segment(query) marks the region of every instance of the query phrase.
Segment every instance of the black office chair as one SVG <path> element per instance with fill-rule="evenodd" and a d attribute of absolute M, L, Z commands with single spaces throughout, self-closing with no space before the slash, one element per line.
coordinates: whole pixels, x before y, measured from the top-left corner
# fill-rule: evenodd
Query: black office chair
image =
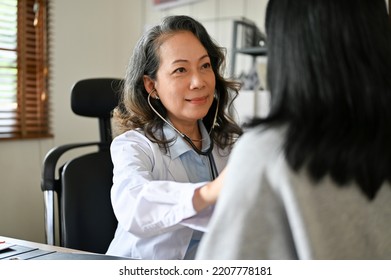
<path fill-rule="evenodd" d="M 41 188 L 44 193 L 46 243 L 55 246 L 55 238 L 58 234 L 60 240 L 59 246 L 98 253 L 105 253 L 113 237 L 117 224 L 110 201 L 110 191 L 112 184 L 113 167 L 109 148 L 112 140 L 111 129 L 111 112 L 118 103 L 118 99 L 122 83 L 122 79 L 102 78 L 79 80 L 71 90 L 71 108 L 76 115 L 99 118 L 100 141 L 83 143 L 77 143 L 58 146 L 50 150 L 45 157 L 43 164 Z M 87 147 L 96 147 L 97 151 L 82 155 L 68 161 L 59 167 L 57 166 L 61 156 L 69 151 Z M 56 235 L 56 223 L 59 229 Z M 58 198 L 55 204 L 55 194 Z"/>

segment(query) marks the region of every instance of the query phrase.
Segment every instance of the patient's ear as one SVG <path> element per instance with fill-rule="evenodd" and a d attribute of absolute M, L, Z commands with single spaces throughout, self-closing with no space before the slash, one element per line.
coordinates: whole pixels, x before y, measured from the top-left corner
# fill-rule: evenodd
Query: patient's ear
<path fill-rule="evenodd" d="M 144 86 L 147 92 L 150 93 L 152 92 L 155 87 L 155 83 L 148 75 L 144 75 L 143 78 Z"/>

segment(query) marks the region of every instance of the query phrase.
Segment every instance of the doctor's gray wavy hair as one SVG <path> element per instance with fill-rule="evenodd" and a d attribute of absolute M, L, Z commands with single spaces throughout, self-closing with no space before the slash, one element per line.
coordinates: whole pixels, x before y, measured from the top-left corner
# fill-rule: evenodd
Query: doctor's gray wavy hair
<path fill-rule="evenodd" d="M 217 45 L 209 35 L 204 26 L 193 18 L 186 16 L 168 16 L 160 24 L 153 27 L 144 33 L 136 45 L 129 62 L 125 79 L 121 100 L 114 112 L 114 130 L 116 135 L 132 129 L 142 129 L 147 137 L 161 146 L 167 148 L 170 140 L 165 139 L 162 130 L 164 123 L 151 109 L 148 104 L 148 93 L 144 86 L 143 78 L 145 74 L 155 81 L 160 63 L 159 48 L 164 41 L 177 32 L 186 31 L 190 31 L 197 37 L 208 53 L 211 61 L 211 65 L 215 75 L 216 85 L 215 91 L 219 102 L 214 101 L 206 116 L 202 119 L 208 132 L 213 124 L 215 111 L 218 105 L 217 125 L 212 131 L 211 136 L 217 145 L 222 148 L 230 146 L 234 143 L 238 136 L 242 134 L 242 130 L 230 116 L 233 108 L 232 102 L 236 97 L 240 88 L 240 83 L 223 78 L 225 67 L 225 49 Z M 164 118 L 167 115 L 166 110 L 160 101 L 154 99 L 150 99 L 153 106 Z"/>

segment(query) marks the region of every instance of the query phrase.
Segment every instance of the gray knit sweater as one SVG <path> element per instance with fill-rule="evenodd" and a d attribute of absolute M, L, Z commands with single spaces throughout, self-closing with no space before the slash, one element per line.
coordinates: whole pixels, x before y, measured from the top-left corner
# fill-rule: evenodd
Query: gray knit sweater
<path fill-rule="evenodd" d="M 340 189 L 328 176 L 315 186 L 305 172 L 295 173 L 288 167 L 281 148 L 284 130 L 271 129 L 260 132 L 258 128 L 244 134 L 237 144 L 231 155 L 223 189 L 218 201 L 207 232 L 202 239 L 197 255 L 197 259 L 366 259 L 391 259 L 391 188 L 389 184 L 383 185 L 374 201 L 369 201 L 353 183 Z"/>

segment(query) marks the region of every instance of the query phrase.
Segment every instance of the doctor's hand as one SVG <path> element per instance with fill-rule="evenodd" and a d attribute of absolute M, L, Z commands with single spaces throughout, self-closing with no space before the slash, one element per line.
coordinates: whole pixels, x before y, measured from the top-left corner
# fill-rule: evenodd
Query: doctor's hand
<path fill-rule="evenodd" d="M 193 206 L 196 211 L 199 212 L 206 208 L 207 207 L 212 205 L 216 203 L 218 197 L 223 186 L 223 182 L 225 175 L 225 168 L 216 179 L 205 185 L 195 190 L 193 198 Z"/>

